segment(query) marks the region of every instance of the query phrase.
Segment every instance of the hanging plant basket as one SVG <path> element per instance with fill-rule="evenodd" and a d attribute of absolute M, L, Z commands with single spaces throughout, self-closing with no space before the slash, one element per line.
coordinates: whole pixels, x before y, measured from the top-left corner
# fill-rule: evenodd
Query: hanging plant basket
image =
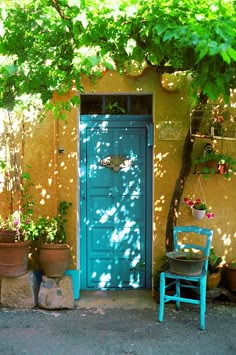
<path fill-rule="evenodd" d="M 208 208 L 207 208 L 205 196 L 202 186 L 201 182 L 201 178 L 199 175 L 197 182 L 195 192 L 193 196 L 195 196 L 198 189 L 200 189 L 201 194 L 203 197 L 203 199 L 199 198 L 194 199 L 186 197 L 183 200 L 184 203 L 190 208 L 191 208 L 193 217 L 198 220 L 202 220 L 205 216 L 208 218 L 214 218 L 214 213 L 212 212 L 208 212 Z"/>
<path fill-rule="evenodd" d="M 168 252 L 166 255 L 169 261 L 170 269 L 171 272 L 178 275 L 191 276 L 196 276 L 201 274 L 203 267 L 204 263 L 207 258 L 204 253 L 198 253 L 179 251 L 171 251 L 173 252 Z"/>
<path fill-rule="evenodd" d="M 198 220 L 202 220 L 205 216 L 206 214 L 206 210 L 198 210 L 194 208 L 192 208 L 192 214 L 194 218 L 194 219 Z"/>

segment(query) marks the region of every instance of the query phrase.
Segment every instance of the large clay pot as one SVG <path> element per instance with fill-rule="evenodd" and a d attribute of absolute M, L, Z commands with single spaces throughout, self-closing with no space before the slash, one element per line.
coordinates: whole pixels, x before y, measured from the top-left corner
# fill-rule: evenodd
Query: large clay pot
<path fill-rule="evenodd" d="M 219 270 L 218 272 L 211 274 L 210 273 L 207 277 L 207 290 L 212 290 L 218 287 L 219 284 L 221 280 L 221 273 Z"/>
<path fill-rule="evenodd" d="M 236 268 L 234 264 L 230 264 L 230 263 L 225 266 L 225 274 L 227 285 L 231 291 L 236 292 Z"/>
<path fill-rule="evenodd" d="M 39 260 L 43 271 L 47 277 L 59 277 L 63 276 L 65 271 L 69 265 L 70 261 L 70 249 L 69 245 L 65 244 L 55 244 L 51 243 L 53 244 L 42 244 L 40 251 Z"/>
<path fill-rule="evenodd" d="M 169 261 L 170 269 L 171 272 L 177 274 L 177 275 L 192 276 L 196 276 L 201 274 L 205 260 L 207 259 L 205 255 L 203 253 L 195 254 L 187 252 L 181 251 L 175 251 L 171 252 L 168 252 L 166 255 Z"/>
<path fill-rule="evenodd" d="M 24 275 L 27 271 L 28 263 L 28 259 L 29 249 L 31 241 L 23 241 L 25 242 L 4 243 L 0 243 L 0 276 L 15 277 Z"/>
<path fill-rule="evenodd" d="M 13 243 L 15 239 L 16 233 L 16 231 L 10 230 L 0 230 L 0 243 Z"/>

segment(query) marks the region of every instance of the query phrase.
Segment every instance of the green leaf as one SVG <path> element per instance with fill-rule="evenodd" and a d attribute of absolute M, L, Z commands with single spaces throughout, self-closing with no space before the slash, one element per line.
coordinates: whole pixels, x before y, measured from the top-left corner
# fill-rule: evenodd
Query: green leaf
<path fill-rule="evenodd" d="M 234 50 L 231 46 L 228 50 L 228 53 L 231 58 L 235 61 L 236 61 L 236 50 Z"/>
<path fill-rule="evenodd" d="M 231 62 L 231 59 L 227 52 L 225 51 L 221 51 L 220 54 L 224 61 L 228 64 L 232 63 Z"/>

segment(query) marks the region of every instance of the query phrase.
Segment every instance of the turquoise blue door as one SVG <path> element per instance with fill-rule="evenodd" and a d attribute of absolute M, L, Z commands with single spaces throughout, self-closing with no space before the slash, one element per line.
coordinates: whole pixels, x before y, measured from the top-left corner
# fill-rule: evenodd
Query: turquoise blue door
<path fill-rule="evenodd" d="M 80 176 L 81 180 L 80 193 L 80 215 L 81 249 L 80 257 L 81 269 L 81 281 L 82 289 L 110 289 L 149 288 L 151 284 L 151 202 L 151 149 L 148 145 L 148 137 L 147 122 L 126 120 L 122 121 L 105 121 L 105 116 L 99 121 L 89 120 L 89 116 L 81 116 L 80 135 Z"/>

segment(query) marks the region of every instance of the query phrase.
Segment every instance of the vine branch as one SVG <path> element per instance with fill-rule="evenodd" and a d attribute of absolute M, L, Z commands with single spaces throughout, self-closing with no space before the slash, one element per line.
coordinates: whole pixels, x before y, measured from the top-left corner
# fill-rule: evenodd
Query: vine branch
<path fill-rule="evenodd" d="M 190 128 L 186 136 L 183 148 L 182 157 L 182 166 L 180 171 L 179 176 L 176 181 L 170 204 L 167 220 L 166 231 L 166 250 L 169 251 L 173 250 L 173 228 L 176 224 L 178 217 L 178 213 L 181 201 L 186 180 L 191 171 L 192 161 L 192 154 L 194 142 L 191 138 Z M 201 93 L 199 99 L 199 106 L 204 107 L 207 102 L 208 98 L 207 96 Z M 196 120 L 192 119 L 195 121 L 195 128 L 198 129 L 201 123 L 204 114 L 204 110 L 202 108 L 200 118 Z"/>

